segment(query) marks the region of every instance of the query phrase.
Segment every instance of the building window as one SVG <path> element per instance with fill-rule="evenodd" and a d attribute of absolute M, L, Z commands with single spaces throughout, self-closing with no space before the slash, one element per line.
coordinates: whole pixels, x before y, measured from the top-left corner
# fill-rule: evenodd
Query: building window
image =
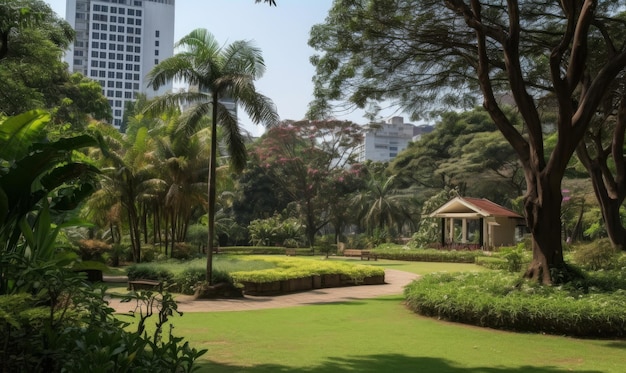
<path fill-rule="evenodd" d="M 155 43 L 155 47 L 159 47 L 159 42 L 160 44 L 159 40 L 156 40 Z"/>
<path fill-rule="evenodd" d="M 94 39 L 95 40 L 100 38 L 100 34 L 97 32 L 93 32 L 92 35 L 92 39 Z"/>
<path fill-rule="evenodd" d="M 117 28 L 115 25 L 111 25 L 110 27 L 110 31 L 113 32 L 114 32 L 118 29 Z"/>
<path fill-rule="evenodd" d="M 132 75 L 134 74 L 130 73 L 126 73 L 125 75 L 125 79 L 128 80 L 132 80 Z"/>
<path fill-rule="evenodd" d="M 122 79 L 123 73 L 121 72 L 117 72 L 116 74 L 116 78 L 118 79 Z"/>
<path fill-rule="evenodd" d="M 98 51 L 92 51 L 91 57 L 92 56 L 93 58 L 97 58 L 99 55 Z"/>
<path fill-rule="evenodd" d="M 109 82 L 108 80 L 107 87 L 109 88 L 113 88 L 114 86 L 114 82 L 110 80 Z"/>
<path fill-rule="evenodd" d="M 137 83 L 133 83 L 133 89 L 135 90 L 139 90 L 139 84 Z"/>
<path fill-rule="evenodd" d="M 113 97 L 114 95 L 114 91 L 112 90 L 107 90 L 106 96 L 109 97 Z"/>
<path fill-rule="evenodd" d="M 120 24 L 124 24 L 125 22 L 125 18 L 123 17 L 118 17 L 118 23 Z M 122 10 L 121 8 L 120 11 Z"/>
<path fill-rule="evenodd" d="M 102 7 L 102 12 L 108 12 L 108 6 L 104 5 Z"/>
<path fill-rule="evenodd" d="M 134 49 L 135 54 L 136 53 L 140 53 L 141 52 L 141 48 L 138 46 L 137 45 Z"/>
<path fill-rule="evenodd" d="M 121 110 L 115 110 L 115 116 L 119 116 L 117 117 L 121 116 Z"/>
<path fill-rule="evenodd" d="M 117 63 L 116 65 L 116 69 L 119 70 L 123 70 L 123 63 Z"/>
<path fill-rule="evenodd" d="M 115 67 L 115 62 L 109 62 L 108 64 L 108 68 L 110 69 L 114 69 Z"/>
<path fill-rule="evenodd" d="M 118 35 L 117 37 L 117 41 L 121 43 L 122 42 L 124 41 L 124 36 L 122 35 Z"/>
<path fill-rule="evenodd" d="M 141 35 L 141 28 L 135 28 L 135 34 L 137 35 Z"/>
<path fill-rule="evenodd" d="M 99 63 L 99 67 L 103 69 L 106 68 L 106 61 L 100 61 Z"/>
<path fill-rule="evenodd" d="M 92 48 L 93 48 L 97 49 L 99 45 L 99 42 L 92 42 Z"/>
<path fill-rule="evenodd" d="M 120 100 L 116 100 L 115 103 L 115 107 L 122 107 L 122 101 Z"/>
<path fill-rule="evenodd" d="M 101 6 L 96 4 L 96 5 L 93 6 L 93 10 L 95 11 L 99 11 L 101 10 Z"/>
<path fill-rule="evenodd" d="M 109 79 L 113 79 L 115 76 L 115 72 L 111 71 L 108 72 L 108 77 Z"/>
<path fill-rule="evenodd" d="M 159 56 L 159 50 L 155 50 L 155 51 L 154 55 L 157 56 Z"/>
<path fill-rule="evenodd" d="M 111 8 L 110 12 L 114 14 L 118 13 L 117 12 L 117 7 L 111 7 Z"/>
<path fill-rule="evenodd" d="M 130 55 L 126 55 L 126 61 L 131 62 L 135 59 L 133 57 L 135 56 Z"/>
<path fill-rule="evenodd" d="M 134 71 L 140 71 L 140 65 L 134 65 Z"/>
<path fill-rule="evenodd" d="M 133 65 L 131 64 L 126 64 L 126 70 L 128 71 L 132 71 L 133 67 Z"/>
<path fill-rule="evenodd" d="M 156 30 L 155 33 L 155 37 L 160 37 L 160 30 Z"/>
<path fill-rule="evenodd" d="M 132 84 L 131 82 L 127 82 L 125 83 L 124 84 L 124 88 L 127 89 L 132 89 Z"/>
<path fill-rule="evenodd" d="M 136 10 L 136 15 L 137 17 L 141 17 L 142 15 L 142 11 L 140 10 Z"/>
<path fill-rule="evenodd" d="M 115 97 L 120 98 L 122 97 L 122 91 L 116 91 L 115 93 Z"/>
<path fill-rule="evenodd" d="M 109 45 L 109 50 L 115 50 L 115 44 L 111 43 Z"/>
<path fill-rule="evenodd" d="M 125 14 L 125 8 L 119 8 L 119 14 Z"/>
<path fill-rule="evenodd" d="M 135 25 L 136 24 L 137 26 L 141 26 L 142 22 L 141 19 L 136 19 Z"/>
<path fill-rule="evenodd" d="M 92 26 L 93 29 L 96 30 L 100 30 L 100 24 L 96 23 L 95 22 Z"/>
<path fill-rule="evenodd" d="M 90 72 L 90 76 L 93 77 L 97 77 L 97 73 L 99 73 L 95 70 L 93 70 Z"/>
<path fill-rule="evenodd" d="M 112 23 L 117 22 L 117 17 L 115 16 L 111 16 L 110 18 L 110 22 Z"/>
<path fill-rule="evenodd" d="M 134 56 L 134 62 L 138 62 L 137 63 L 141 62 L 140 60 L 140 56 Z"/>
<path fill-rule="evenodd" d="M 75 59 L 74 62 L 75 65 L 82 65 L 83 63 L 83 61 L 79 59 Z"/>
<path fill-rule="evenodd" d="M 116 82 L 116 88 L 121 89 L 123 84 L 121 81 L 117 81 L 119 82 Z"/>
<path fill-rule="evenodd" d="M 116 41 L 117 37 L 116 39 L 116 35 L 112 34 L 110 34 L 109 37 L 109 41 Z"/>
<path fill-rule="evenodd" d="M 122 53 L 118 53 L 117 56 L 117 60 L 119 61 L 123 61 L 124 59 L 124 55 Z"/>
<path fill-rule="evenodd" d="M 101 44 L 100 42 L 100 49 L 106 49 L 106 45 L 108 44 L 102 42 Z"/>
<path fill-rule="evenodd" d="M 133 43 L 134 39 L 135 38 L 131 36 L 127 36 L 126 40 L 128 44 L 129 43 Z"/>
<path fill-rule="evenodd" d="M 134 74 L 133 76 L 133 80 L 135 81 L 139 81 L 140 79 L 140 75 L 138 74 Z"/>
<path fill-rule="evenodd" d="M 98 61 L 94 60 L 91 62 L 91 67 L 98 67 Z"/>
<path fill-rule="evenodd" d="M 155 65 L 158 65 L 159 63 L 159 59 L 155 59 L 154 62 Z"/>
<path fill-rule="evenodd" d="M 101 24 L 100 26 L 101 30 L 106 31 L 107 31 L 108 27 L 107 24 Z M 110 30 L 113 31 L 115 30 Z"/>
<path fill-rule="evenodd" d="M 132 93 L 130 92 L 125 92 L 125 98 L 127 99 L 131 99 L 132 97 Z"/>
<path fill-rule="evenodd" d="M 117 47 L 117 51 L 122 51 L 123 53 L 124 48 L 125 47 L 121 44 L 120 43 Z"/>
<path fill-rule="evenodd" d="M 141 44 L 141 38 L 139 37 L 135 37 L 135 44 Z"/>
<path fill-rule="evenodd" d="M 134 25 L 134 18 L 129 18 L 131 17 L 127 18 L 127 22 L 125 22 L 129 25 Z"/>
<path fill-rule="evenodd" d="M 134 32 L 134 28 L 132 27 L 126 27 L 126 33 L 129 34 L 133 34 Z"/>
<path fill-rule="evenodd" d="M 135 15 L 135 10 L 133 9 L 128 9 L 128 10 L 127 14 L 133 16 Z"/>

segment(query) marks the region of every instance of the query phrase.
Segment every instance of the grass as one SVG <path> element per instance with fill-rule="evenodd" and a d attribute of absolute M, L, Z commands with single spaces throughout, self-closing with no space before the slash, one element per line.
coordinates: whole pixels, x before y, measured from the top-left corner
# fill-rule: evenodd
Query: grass
<path fill-rule="evenodd" d="M 417 315 L 405 307 L 403 295 L 327 305 L 313 305 L 280 309 L 233 312 L 189 313 L 173 319 L 175 336 L 184 336 L 195 348 L 208 348 L 207 352 L 198 363 L 201 372 L 349 372 L 450 372 L 457 373 L 484 372 L 488 373 L 525 372 L 553 373 L 571 371 L 582 373 L 623 372 L 626 366 L 626 341 L 602 340 L 586 340 L 534 334 L 524 334 L 498 331 L 439 321 Z M 403 262 L 380 260 L 360 263 L 422 274 L 435 272 L 484 271 L 483 267 L 470 264 Z M 341 261 L 354 259 L 332 258 Z"/>
<path fill-rule="evenodd" d="M 319 305 L 280 309 L 237 312 L 189 313 L 175 320 L 175 333 L 186 337 L 192 346 L 209 350 L 199 363 L 202 372 L 276 372 L 284 371 L 317 372 L 524 372 L 623 372 L 626 365 L 624 354 L 626 342 L 582 340 L 534 334 L 515 334 L 443 322 L 415 315 L 404 307 L 402 295 L 371 300 L 329 305 Z"/>

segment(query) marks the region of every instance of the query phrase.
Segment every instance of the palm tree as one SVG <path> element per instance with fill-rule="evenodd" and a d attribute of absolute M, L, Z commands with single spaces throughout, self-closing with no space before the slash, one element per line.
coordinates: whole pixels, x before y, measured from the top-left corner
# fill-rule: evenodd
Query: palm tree
<path fill-rule="evenodd" d="M 404 224 L 413 224 L 412 217 L 412 207 L 414 204 L 414 193 L 408 190 L 403 190 L 397 189 L 395 182 L 397 176 L 390 176 L 374 175 L 370 174 L 364 189 L 353 198 L 353 205 L 357 212 L 360 219 L 365 225 L 370 234 L 377 229 L 382 231 L 386 228 L 391 230 L 395 227 L 399 233 Z"/>
<path fill-rule="evenodd" d="M 215 235 L 215 219 L 217 131 L 218 123 L 225 131 L 225 139 L 229 150 L 231 164 L 237 172 L 244 168 L 246 161 L 246 150 L 243 137 L 235 114 L 229 111 L 221 101 L 226 98 L 235 99 L 255 123 L 261 123 L 269 126 L 278 122 L 278 117 L 274 105 L 270 99 L 256 91 L 254 81 L 263 75 L 265 67 L 260 50 L 247 41 L 236 41 L 222 48 L 212 34 L 204 29 L 196 29 L 180 40 L 175 47 L 183 50 L 172 57 L 165 59 L 148 74 L 149 85 L 157 89 L 173 79 L 183 80 L 199 89 L 167 94 L 156 99 L 146 111 L 154 113 L 182 105 L 191 105 L 181 117 L 180 129 L 192 133 L 205 115 L 211 115 L 211 130 L 208 184 L 208 237 L 206 279 L 212 285 L 212 257 Z"/>

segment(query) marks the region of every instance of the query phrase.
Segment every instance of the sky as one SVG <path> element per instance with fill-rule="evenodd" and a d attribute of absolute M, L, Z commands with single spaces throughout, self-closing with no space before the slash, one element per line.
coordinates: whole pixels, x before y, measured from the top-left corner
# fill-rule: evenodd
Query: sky
<path fill-rule="evenodd" d="M 332 0 L 277 0 L 277 7 L 271 7 L 263 3 L 255 4 L 254 0 L 176 0 L 175 29 L 175 42 L 196 28 L 205 28 L 211 32 L 219 42 L 225 45 L 237 40 L 249 40 L 254 42 L 262 51 L 266 66 L 266 73 L 256 84 L 257 90 L 272 99 L 276 105 L 281 120 L 291 119 L 296 120 L 303 119 L 312 98 L 314 69 L 308 59 L 316 52 L 308 46 L 309 32 L 313 25 L 323 23 L 332 5 Z M 264 127 L 256 125 L 240 110 L 240 121 L 243 127 L 255 136 L 262 135 Z M 335 117 L 341 120 L 350 120 L 361 125 L 368 122 L 361 111 Z M 60 17 L 65 17 L 66 0 L 45 0 Z"/>

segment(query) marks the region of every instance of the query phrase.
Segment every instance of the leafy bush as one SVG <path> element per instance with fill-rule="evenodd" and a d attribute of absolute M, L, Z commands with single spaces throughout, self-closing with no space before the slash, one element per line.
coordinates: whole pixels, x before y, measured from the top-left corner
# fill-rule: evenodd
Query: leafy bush
<path fill-rule="evenodd" d="M 174 243 L 174 247 L 171 254 L 171 257 L 175 259 L 184 260 L 190 259 L 193 255 L 193 251 L 192 246 L 186 243 L 182 242 Z"/>
<path fill-rule="evenodd" d="M 609 240 L 605 238 L 597 240 L 589 244 L 583 245 L 579 247 L 574 251 L 573 256 L 574 262 L 585 268 L 592 270 L 608 269 L 617 268 L 619 254 L 612 246 Z"/>
<path fill-rule="evenodd" d="M 234 246 L 232 247 L 220 247 L 219 250 L 220 253 L 225 253 L 231 255 L 285 255 L 285 247 L 261 246 Z M 296 255 L 311 255 L 312 253 L 311 248 L 296 248 Z"/>
<path fill-rule="evenodd" d="M 78 245 L 81 257 L 82 260 L 87 261 L 104 261 L 104 255 L 111 250 L 111 245 L 107 243 L 100 240 L 88 239 L 78 240 Z"/>
<path fill-rule="evenodd" d="M 382 259 L 412 261 L 437 262 L 471 263 L 475 263 L 475 258 L 485 255 L 480 251 L 454 251 L 431 249 L 411 249 L 406 246 L 394 245 L 388 244 L 386 245 L 382 245 L 372 250 L 374 252 Z"/>
<path fill-rule="evenodd" d="M 623 311 L 626 306 L 626 282 L 623 275 L 609 275 L 613 280 L 591 277 L 583 282 L 557 287 L 541 286 L 535 283 L 521 280 L 518 275 L 501 272 L 484 273 L 434 274 L 425 276 L 419 281 L 415 281 L 405 289 L 407 305 L 417 313 L 447 320 L 500 329 L 591 337 L 626 337 L 626 315 Z M 602 284 L 606 288 L 598 289 L 597 284 Z"/>
<path fill-rule="evenodd" d="M 315 275 L 337 274 L 347 276 L 357 282 L 361 282 L 365 277 L 380 276 L 384 276 L 384 269 L 379 267 L 364 265 L 357 265 L 343 262 L 321 261 L 315 261 L 290 257 L 288 258 L 263 258 L 263 260 L 275 264 L 276 268 L 261 270 L 232 272 L 230 275 L 235 283 L 248 282 L 262 283 L 308 277 Z"/>
<path fill-rule="evenodd" d="M 258 246 L 268 246 L 277 244 L 284 246 L 286 241 L 292 246 L 299 247 L 303 241 L 304 233 L 304 228 L 297 219 L 293 218 L 282 219 L 278 214 L 274 216 L 266 219 L 258 219 L 250 222 L 248 228 L 252 244 Z"/>
<path fill-rule="evenodd" d="M 148 263 L 141 263 L 132 265 L 127 268 L 127 276 L 130 281 L 142 279 L 145 279 L 161 281 L 165 283 L 172 283 L 174 275 L 164 267 L 156 264 Z"/>
<path fill-rule="evenodd" d="M 498 257 L 488 256 L 480 256 L 475 258 L 475 264 L 482 266 L 486 268 L 497 270 L 507 270 L 509 265 L 506 259 Z"/>
<path fill-rule="evenodd" d="M 529 261 L 527 257 L 525 249 L 524 244 L 520 244 L 515 247 L 510 247 L 502 248 L 499 253 L 501 257 L 505 260 L 507 264 L 506 269 L 510 272 L 520 272 L 524 263 Z"/>

